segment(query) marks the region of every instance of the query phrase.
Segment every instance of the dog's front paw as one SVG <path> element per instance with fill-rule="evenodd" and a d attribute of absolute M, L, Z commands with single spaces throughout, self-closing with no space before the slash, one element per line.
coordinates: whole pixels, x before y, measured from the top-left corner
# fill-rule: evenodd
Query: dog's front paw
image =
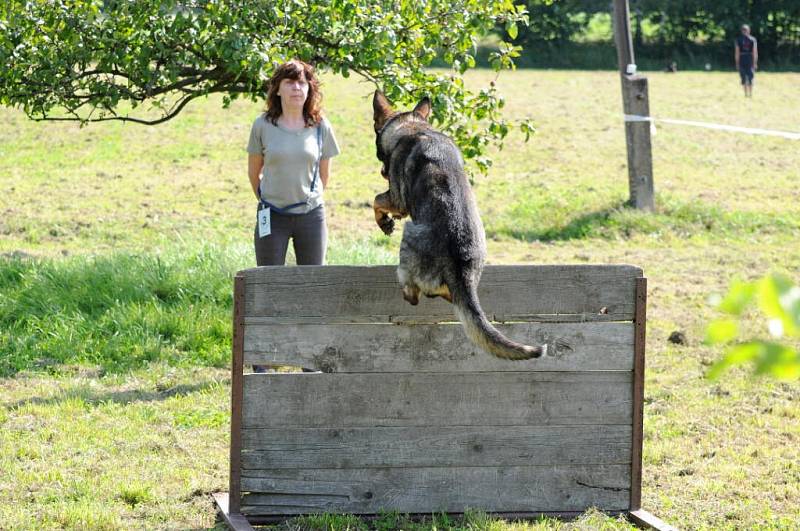
<path fill-rule="evenodd" d="M 381 229 L 386 235 L 390 235 L 394 232 L 395 222 L 390 216 L 386 215 L 379 220 L 378 224 Z"/>

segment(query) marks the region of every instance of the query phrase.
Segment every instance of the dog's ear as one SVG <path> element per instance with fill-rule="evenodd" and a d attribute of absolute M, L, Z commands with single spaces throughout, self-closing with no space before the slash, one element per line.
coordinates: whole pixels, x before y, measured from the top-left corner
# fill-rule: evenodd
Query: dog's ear
<path fill-rule="evenodd" d="M 416 106 L 413 111 L 416 115 L 422 118 L 427 121 L 430 115 L 432 108 L 431 102 L 428 97 L 424 97 Z"/>
<path fill-rule="evenodd" d="M 389 118 L 394 112 L 389 101 L 380 90 L 376 90 L 373 98 L 374 120 L 374 127 L 376 132 L 380 130 Z"/>

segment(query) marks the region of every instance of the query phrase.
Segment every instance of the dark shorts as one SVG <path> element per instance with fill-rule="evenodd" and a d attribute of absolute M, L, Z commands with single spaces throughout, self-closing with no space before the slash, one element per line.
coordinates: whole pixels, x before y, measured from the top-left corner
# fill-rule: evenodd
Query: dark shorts
<path fill-rule="evenodd" d="M 740 72 L 741 83 L 749 85 L 753 83 L 754 76 L 755 72 L 753 66 L 752 61 L 745 57 L 747 56 L 742 56 L 740 63 L 739 74 Z"/>
<path fill-rule="evenodd" d="M 327 231 L 324 206 L 320 206 L 305 214 L 297 215 L 286 215 L 270 211 L 271 234 L 259 239 L 257 224 L 254 233 L 254 243 L 257 265 L 285 265 L 289 239 L 293 242 L 297 265 L 324 265 L 327 243 Z"/>

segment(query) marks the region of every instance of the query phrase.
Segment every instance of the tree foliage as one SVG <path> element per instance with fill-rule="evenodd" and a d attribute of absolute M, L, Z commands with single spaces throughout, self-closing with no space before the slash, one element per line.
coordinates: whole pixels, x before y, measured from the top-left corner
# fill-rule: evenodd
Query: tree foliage
<path fill-rule="evenodd" d="M 655 44 L 680 48 L 686 48 L 692 41 L 713 44 L 728 43 L 737 35 L 742 24 L 750 24 L 753 33 L 759 40 L 759 47 L 765 55 L 771 55 L 783 48 L 797 48 L 800 44 L 800 0 L 727 0 L 723 2 L 716 0 L 628 0 L 636 28 L 641 29 L 641 24 L 645 22 L 655 29 Z M 525 4 L 530 14 L 531 23 L 527 30 L 521 32 L 518 41 L 523 43 L 564 42 L 574 39 L 585 31 L 591 15 L 598 13 L 611 13 L 611 0 L 525 0 Z"/>
<path fill-rule="evenodd" d="M 714 378 L 730 367 L 742 364 L 755 364 L 755 374 L 769 374 L 779 379 L 792 380 L 800 379 L 800 312 L 800 286 L 795 285 L 788 277 L 776 273 L 751 282 L 735 281 L 731 286 L 726 296 L 719 301 L 718 308 L 727 315 L 710 323 L 706 332 L 706 342 L 713 345 L 726 345 L 726 355 L 709 370 L 709 377 Z M 769 338 L 742 338 L 740 319 L 753 304 L 757 305 L 766 318 L 764 330 Z"/>
<path fill-rule="evenodd" d="M 709 0 L 672 0 L 665 2 L 653 0 L 632 0 L 646 17 L 658 27 L 658 37 L 662 42 L 679 43 L 689 40 L 728 41 L 738 35 L 741 24 L 749 24 L 753 34 L 759 38 L 760 46 L 772 51 L 781 45 L 800 45 L 800 0 L 779 0 L 775 1 L 747 0 L 734 0 L 723 2 L 717 2 Z"/>
<path fill-rule="evenodd" d="M 0 5 L 0 103 L 21 108 L 33 119 L 93 121 L 121 120 L 154 125 L 174 117 L 193 99 L 213 93 L 224 93 L 224 105 L 241 96 L 256 101 L 264 96 L 265 83 L 276 65 L 297 57 L 322 69 L 346 76 L 356 74 L 380 87 L 398 106 L 408 105 L 427 94 L 434 100 L 433 120 L 456 139 L 466 157 L 474 159 L 483 171 L 491 164 L 485 153 L 490 142 L 501 145 L 510 128 L 518 126 L 527 137 L 534 130 L 527 120 L 512 122 L 502 116 L 503 99 L 492 84 L 476 92 L 466 87 L 461 75 L 474 65 L 477 39 L 499 24 L 512 33 L 527 20 L 524 8 L 508 0 L 289 0 L 278 2 L 255 0 L 4 0 Z M 511 68 L 520 48 L 504 42 L 490 59 L 495 71 Z M 449 73 L 426 69 L 437 56 L 451 66 Z"/>
<path fill-rule="evenodd" d="M 609 10 L 610 3 L 606 0 L 528 0 L 523 2 L 529 14 L 529 23 L 519 34 L 510 36 L 516 43 L 524 45 L 534 45 L 545 42 L 550 43 L 566 42 L 585 31 L 591 15 Z"/>
<path fill-rule="evenodd" d="M 768 2 L 759 0 L 731 0 L 723 2 L 716 0 L 629 0 L 635 45 L 647 54 L 655 53 L 668 57 L 676 52 L 690 55 L 700 46 L 707 48 L 716 56 L 730 58 L 733 39 L 738 35 L 742 24 L 749 24 L 753 34 L 759 40 L 759 47 L 764 63 L 792 62 L 800 47 L 800 0 L 777 0 Z M 535 52 L 536 46 L 542 44 L 555 45 L 582 39 L 586 34 L 592 16 L 598 13 L 612 13 L 611 0 L 525 0 L 524 3 L 530 14 L 530 25 L 513 41 Z M 645 25 L 650 29 L 648 39 L 643 36 L 642 29 Z"/>

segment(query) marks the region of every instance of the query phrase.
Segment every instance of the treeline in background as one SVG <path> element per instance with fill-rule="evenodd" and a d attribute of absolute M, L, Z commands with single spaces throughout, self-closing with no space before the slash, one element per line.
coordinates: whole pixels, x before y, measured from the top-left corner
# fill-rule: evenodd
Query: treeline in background
<path fill-rule="evenodd" d="M 758 41 L 759 53 L 759 67 L 771 70 L 800 70 L 800 0 L 629 0 L 636 61 L 640 68 L 648 70 L 662 69 L 674 61 L 679 69 L 702 69 L 725 70 L 734 68 L 733 42 L 743 24 L 748 24 Z M 613 37 L 613 2 L 609 0 L 528 0 L 524 2 L 530 14 L 530 25 L 526 28 L 520 27 L 513 43 L 524 49 L 515 61 L 519 67 L 599 69 L 615 69 L 617 61 Z"/>

